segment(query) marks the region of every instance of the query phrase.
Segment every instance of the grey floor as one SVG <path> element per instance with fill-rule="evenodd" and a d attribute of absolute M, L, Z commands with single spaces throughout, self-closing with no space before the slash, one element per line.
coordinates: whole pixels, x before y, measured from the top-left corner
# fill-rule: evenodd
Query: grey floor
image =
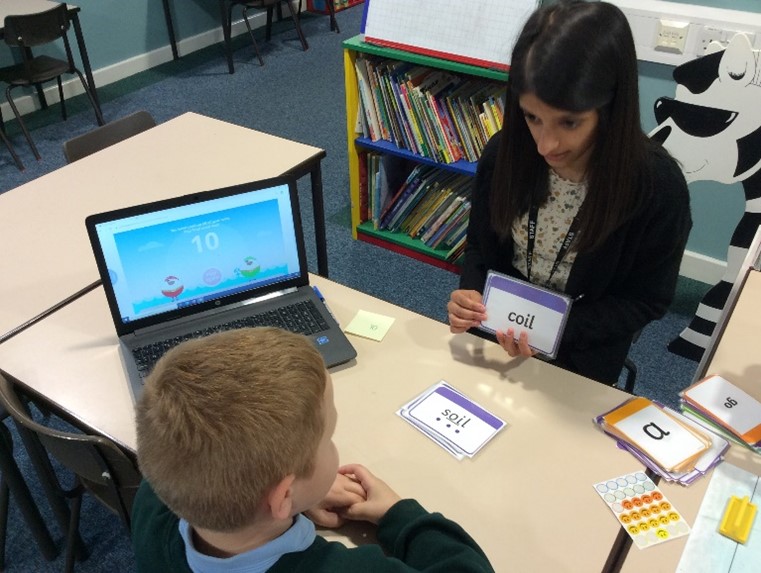
<path fill-rule="evenodd" d="M 98 90 L 107 122 L 140 109 L 148 110 L 160 123 L 189 110 L 326 149 L 323 173 L 331 279 L 440 321 L 446 320 L 445 303 L 457 283 L 456 275 L 351 239 L 349 224 L 348 176 L 341 41 L 358 33 L 362 7 L 338 13 L 341 35 L 330 32 L 327 17 L 304 17 L 303 23 L 311 48 L 304 53 L 289 23 L 282 23 L 270 43 L 260 42 L 266 66 L 260 68 L 247 36 L 235 39 L 235 74 L 229 76 L 220 44 Z M 665 346 L 687 323 L 700 297 L 709 285 L 681 279 L 677 299 L 667 316 L 647 327 L 631 352 L 639 371 L 636 392 L 675 406 L 678 391 L 690 383 L 697 364 L 668 353 Z M 19 173 L 6 150 L 0 146 L 0 193 L 12 189 L 65 164 L 61 146 L 65 140 L 96 127 L 93 113 L 81 96 L 71 102 L 72 117 L 62 123 L 57 106 L 29 115 L 27 122 L 44 159 L 35 161 L 13 120 L 7 123 L 8 133 L 28 170 Z M 78 564 L 76 570 L 84 572 L 134 571 L 128 539 L 118 520 L 91 500 L 83 507 L 81 531 L 93 554 L 88 560 Z M 12 507 L 7 544 L 7 571 L 59 571 L 62 566 L 62 557 L 52 564 L 42 560 L 17 511 Z M 308 180 L 299 183 L 306 223 L 310 220 L 308 205 Z M 36 483 L 23 452 L 17 447 L 19 461 L 37 495 Z M 62 533 L 54 528 L 54 538 L 62 546 Z M 310 252 L 310 270 L 316 271 L 315 256 Z"/>

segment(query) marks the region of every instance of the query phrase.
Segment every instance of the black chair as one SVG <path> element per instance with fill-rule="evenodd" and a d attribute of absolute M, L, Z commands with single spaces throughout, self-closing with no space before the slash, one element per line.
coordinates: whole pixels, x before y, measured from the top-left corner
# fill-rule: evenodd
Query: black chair
<path fill-rule="evenodd" d="M 5 571 L 5 549 L 8 526 L 8 509 L 10 494 L 17 504 L 24 519 L 42 553 L 47 560 L 54 560 L 58 552 L 43 519 L 18 466 L 15 460 L 13 451 L 14 447 L 12 436 L 5 423 L 0 421 L 0 571 Z M 7 413 L 0 407 L 0 419 L 6 419 Z"/>
<path fill-rule="evenodd" d="M 631 359 L 627 357 L 624 362 L 624 369 L 626 372 L 626 377 L 623 389 L 628 393 L 633 394 L 634 387 L 636 380 L 637 371 L 637 367 Z"/>
<path fill-rule="evenodd" d="M 3 142 L 7 148 L 14 160 L 19 170 L 24 171 L 24 166 L 20 159 L 16 153 L 10 141 L 8 140 L 4 131 L 4 127 L 0 122 L 0 138 Z"/>
<path fill-rule="evenodd" d="M 623 390 L 631 394 L 634 394 L 634 386 L 636 382 L 637 368 L 635 363 L 628 357 L 624 360 L 623 370 L 626 374 Z M 633 337 L 632 344 L 636 343 L 640 336 L 642 331 L 638 330 Z"/>
<path fill-rule="evenodd" d="M 62 82 L 62 74 L 77 74 L 89 100 L 95 111 L 97 121 L 100 126 L 104 124 L 101 111 L 83 75 L 75 66 L 67 33 L 69 26 L 67 7 L 65 3 L 43 12 L 24 15 L 6 16 L 4 23 L 4 40 L 9 46 L 19 48 L 22 58 L 22 63 L 0 69 L 0 80 L 9 84 L 6 90 L 6 97 L 23 132 L 35 156 L 39 161 L 40 155 L 24 123 L 11 95 L 13 89 L 21 86 L 32 87 L 55 79 L 57 82 L 63 119 L 67 118 Z M 59 39 L 63 40 L 66 56 L 66 60 L 43 55 L 34 57 L 31 52 L 31 48 L 53 42 Z"/>
<path fill-rule="evenodd" d="M 147 111 L 139 111 L 122 118 L 110 122 L 104 125 L 65 142 L 63 148 L 67 163 L 71 163 L 149 129 L 157 125 L 154 119 Z"/>
<path fill-rule="evenodd" d="M 334 0 L 325 0 L 325 4 L 327 9 L 330 20 L 330 27 L 331 31 L 335 30 L 337 34 L 341 32 L 335 15 L 336 13 Z M 302 4 L 301 0 L 299 0 L 299 4 L 298 11 L 301 15 L 302 8 Z"/>
<path fill-rule="evenodd" d="M 277 8 L 278 12 L 278 18 L 282 19 L 281 5 L 285 4 L 292 17 L 295 27 L 303 49 L 305 52 L 308 48 L 308 44 L 301 28 L 299 20 L 298 11 L 294 11 L 289 0 L 230 0 L 226 24 L 228 28 L 226 38 L 230 39 L 230 34 L 232 22 L 232 13 L 233 7 L 239 5 L 243 8 L 242 12 L 244 21 L 254 46 L 260 65 L 264 65 L 264 62 L 259 51 L 258 46 L 249 22 L 248 13 L 249 9 L 255 9 L 259 10 L 266 9 L 267 13 L 267 20 L 265 36 L 266 41 L 270 41 L 274 9 Z M 228 60 L 232 71 L 231 56 L 231 47 L 228 40 L 227 50 L 228 52 Z"/>
<path fill-rule="evenodd" d="M 129 533 L 132 503 L 141 480 L 141 476 L 134 463 L 119 447 L 106 437 L 61 431 L 40 424 L 32 419 L 28 410 L 13 386 L 5 377 L 0 376 L 0 404 L 14 420 L 18 426 L 34 434 L 48 452 L 66 468 L 74 473 L 74 486 L 68 490 L 60 489 L 62 495 L 72 500 L 67 536 L 65 572 L 72 571 L 79 538 L 78 530 L 82 496 L 86 490 L 121 518 Z"/>

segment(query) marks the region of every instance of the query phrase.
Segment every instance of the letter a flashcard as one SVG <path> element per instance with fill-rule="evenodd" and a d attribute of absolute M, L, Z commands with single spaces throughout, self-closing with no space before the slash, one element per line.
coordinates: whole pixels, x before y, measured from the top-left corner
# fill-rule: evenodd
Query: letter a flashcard
<path fill-rule="evenodd" d="M 710 438 L 701 434 L 681 422 L 648 399 L 640 397 L 626 401 L 622 406 L 603 416 L 604 423 L 619 436 L 634 445 L 646 454 L 661 467 L 668 471 L 679 471 L 687 463 L 693 461 L 709 448 L 711 444 Z"/>

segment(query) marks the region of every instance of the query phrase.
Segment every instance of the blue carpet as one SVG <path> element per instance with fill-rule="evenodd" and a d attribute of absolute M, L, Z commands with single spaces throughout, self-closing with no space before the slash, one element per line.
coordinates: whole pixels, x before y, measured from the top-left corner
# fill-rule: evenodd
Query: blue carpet
<path fill-rule="evenodd" d="M 213 46 L 98 90 L 107 122 L 144 108 L 160 123 L 189 110 L 326 149 L 323 171 L 330 274 L 333 280 L 440 321 L 446 321 L 445 306 L 451 291 L 458 285 L 456 275 L 352 239 L 349 227 L 348 171 L 344 105 L 342 40 L 358 34 L 362 7 L 338 13 L 341 35 L 329 31 L 328 17 L 304 17 L 303 26 L 311 48 L 304 53 L 289 22 L 281 23 L 270 44 L 260 40 L 265 66 L 260 68 L 247 35 L 235 39 L 235 74 L 229 76 L 221 45 Z M 697 364 L 668 353 L 665 346 L 687 323 L 699 297 L 683 294 L 708 286 L 679 281 L 687 286 L 665 318 L 646 327 L 630 354 L 639 369 L 635 391 L 675 406 L 678 391 L 690 382 Z M 20 174 L 5 149 L 0 147 L 0 193 L 13 188 L 64 165 L 61 143 L 96 126 L 93 112 L 81 96 L 71 101 L 69 121 L 61 121 L 57 105 L 30 115 L 27 122 L 44 159 L 35 161 L 13 120 L 8 122 L 8 133 L 28 169 Z M 118 519 L 90 499 L 83 508 L 81 529 L 92 557 L 76 566 L 78 572 L 131 572 L 134 568 L 128 537 Z M 44 562 L 15 508 L 10 515 L 7 554 L 7 571 L 61 571 L 63 558 L 51 563 Z M 308 181 L 299 182 L 307 241 L 313 241 Z M 17 447 L 19 462 L 34 487 L 34 477 L 21 448 Z M 317 272 L 314 251 L 308 250 L 310 270 Z M 54 538 L 62 545 L 62 533 L 53 528 Z M 40 501 L 41 508 L 49 514 L 45 500 Z"/>

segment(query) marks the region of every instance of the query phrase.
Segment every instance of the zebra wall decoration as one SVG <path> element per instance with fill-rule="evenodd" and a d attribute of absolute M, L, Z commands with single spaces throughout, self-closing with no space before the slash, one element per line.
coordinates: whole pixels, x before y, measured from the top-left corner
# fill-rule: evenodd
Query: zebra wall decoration
<path fill-rule="evenodd" d="M 674 68 L 673 77 L 677 84 L 675 98 L 661 97 L 655 103 L 655 116 L 659 125 L 649 135 L 661 143 L 682 165 L 687 182 L 709 180 L 727 184 L 742 182 L 746 204 L 745 211 L 732 235 L 727 255 L 727 269 L 721 280 L 706 293 L 690 323 L 667 347 L 674 353 L 696 361 L 700 360 L 721 314 L 744 257 L 761 222 L 761 53 L 754 49 L 745 35 L 737 34 L 725 48 L 717 43 L 711 43 L 705 55 Z"/>

